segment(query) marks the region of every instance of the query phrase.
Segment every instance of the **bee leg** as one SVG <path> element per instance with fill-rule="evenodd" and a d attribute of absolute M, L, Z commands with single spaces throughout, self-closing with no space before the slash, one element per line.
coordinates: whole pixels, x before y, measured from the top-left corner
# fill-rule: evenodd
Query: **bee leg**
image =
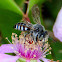
<path fill-rule="evenodd" d="M 43 35 L 41 34 L 39 35 L 38 36 L 39 40 L 42 41 L 44 39 L 44 41 L 41 43 L 43 43 L 42 48 L 43 51 L 43 47 L 45 43 L 45 39 L 44 37 L 43 39 Z"/>
<path fill-rule="evenodd" d="M 30 32 L 25 32 L 24 35 L 25 38 L 29 33 Z"/>
<path fill-rule="evenodd" d="M 38 41 L 38 36 L 37 34 L 35 38 L 36 42 Z"/>
<path fill-rule="evenodd" d="M 30 33 L 33 40 L 34 40 L 33 31 L 32 29 L 30 32 Z"/>
<path fill-rule="evenodd" d="M 34 40 L 34 36 L 31 34 L 32 39 Z"/>
<path fill-rule="evenodd" d="M 26 37 L 29 33 L 28 32 L 24 34 L 25 41 L 26 41 Z"/>
<path fill-rule="evenodd" d="M 45 37 L 44 40 L 42 48 L 43 50 L 45 43 Z"/>
<path fill-rule="evenodd" d="M 33 41 L 34 39 L 35 43 L 37 43 L 38 37 L 38 35 L 34 36 L 33 37 Z"/>
<path fill-rule="evenodd" d="M 28 33 L 25 33 L 24 37 L 26 37 Z"/>
<path fill-rule="evenodd" d="M 36 37 L 33 37 L 34 42 L 36 42 Z"/>

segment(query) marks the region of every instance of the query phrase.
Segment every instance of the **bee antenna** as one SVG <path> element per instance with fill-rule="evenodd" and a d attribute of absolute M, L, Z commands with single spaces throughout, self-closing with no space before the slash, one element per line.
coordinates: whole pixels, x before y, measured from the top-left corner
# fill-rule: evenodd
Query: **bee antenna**
<path fill-rule="evenodd" d="M 45 42 L 45 38 L 44 37 L 44 41 L 43 44 L 42 49 L 43 51 L 43 47 L 44 46 Z"/>

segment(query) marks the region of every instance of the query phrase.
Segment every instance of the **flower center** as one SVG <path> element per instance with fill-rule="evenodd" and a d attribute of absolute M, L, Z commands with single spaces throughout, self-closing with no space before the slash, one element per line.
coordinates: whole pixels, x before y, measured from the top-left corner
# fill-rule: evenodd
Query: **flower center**
<path fill-rule="evenodd" d="M 14 51 L 18 56 L 28 59 L 37 59 L 41 57 L 41 56 L 45 56 L 51 53 L 45 54 L 48 52 L 50 52 L 48 51 L 52 49 L 49 47 L 50 46 L 47 41 L 48 39 L 48 37 L 47 37 L 41 41 L 35 42 L 30 35 L 31 34 L 27 34 L 26 38 L 25 36 L 24 38 L 24 34 L 21 34 L 18 38 L 17 35 L 18 34 L 12 33 L 12 42 L 14 46 L 12 47 Z"/>

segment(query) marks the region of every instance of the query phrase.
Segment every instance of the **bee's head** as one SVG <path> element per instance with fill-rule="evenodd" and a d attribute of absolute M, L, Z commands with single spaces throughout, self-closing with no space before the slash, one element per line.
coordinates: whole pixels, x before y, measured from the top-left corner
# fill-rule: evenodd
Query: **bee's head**
<path fill-rule="evenodd" d="M 46 31 L 43 32 L 43 37 L 45 38 L 48 34 L 48 32 Z"/>

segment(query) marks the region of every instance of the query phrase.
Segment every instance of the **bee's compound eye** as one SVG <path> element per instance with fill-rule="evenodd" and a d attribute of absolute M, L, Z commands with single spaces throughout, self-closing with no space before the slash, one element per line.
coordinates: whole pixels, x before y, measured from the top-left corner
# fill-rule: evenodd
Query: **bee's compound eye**
<path fill-rule="evenodd" d="M 39 28 L 37 28 L 36 31 L 39 32 Z"/>

